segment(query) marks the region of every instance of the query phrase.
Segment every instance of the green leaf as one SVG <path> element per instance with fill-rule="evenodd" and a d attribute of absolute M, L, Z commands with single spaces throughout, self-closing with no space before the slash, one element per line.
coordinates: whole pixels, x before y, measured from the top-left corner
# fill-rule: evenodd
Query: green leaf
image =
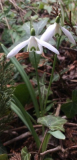
<path fill-rule="evenodd" d="M 59 74 L 55 74 L 53 78 L 53 82 L 56 81 L 58 81 L 60 77 Z"/>
<path fill-rule="evenodd" d="M 34 22 L 38 17 L 38 15 L 33 15 L 35 16 L 31 16 L 31 18 Z"/>
<path fill-rule="evenodd" d="M 73 90 L 72 95 L 72 100 L 73 102 L 77 102 L 77 90 Z"/>
<path fill-rule="evenodd" d="M 13 58 L 11 58 L 12 63 L 15 65 L 18 70 L 20 74 L 23 79 L 23 80 L 25 83 L 28 89 L 32 100 L 35 108 L 36 114 L 36 115 L 38 118 L 40 113 L 39 112 L 39 108 L 35 94 L 35 93 L 32 86 L 26 73 L 23 68 L 14 56 Z M 8 52 L 8 51 L 6 47 L 2 44 L 1 45 L 3 49 L 7 56 Z"/>
<path fill-rule="evenodd" d="M 15 95 L 13 95 L 13 99 L 14 99 L 16 104 L 18 107 L 19 109 L 20 107 L 20 111 L 21 109 L 23 113 L 26 112 L 26 113 L 31 120 L 32 121 L 36 124 L 36 122 L 32 116 L 25 110 L 21 103 Z"/>
<path fill-rule="evenodd" d="M 31 159 L 31 155 L 28 151 L 26 145 L 23 149 L 22 147 L 21 154 L 21 160 L 30 160 Z"/>
<path fill-rule="evenodd" d="M 42 152 L 44 152 L 47 148 L 48 143 L 51 136 L 49 133 L 47 133 L 44 139 L 42 146 Z"/>
<path fill-rule="evenodd" d="M 26 111 L 17 99 L 18 98 L 15 98 L 17 105 L 12 102 L 11 103 L 11 108 L 20 118 L 23 122 L 28 128 L 29 130 L 32 134 L 35 140 L 37 146 L 39 149 L 40 143 L 40 141 L 38 136 L 34 129 L 31 121 L 29 116 Z"/>
<path fill-rule="evenodd" d="M 39 35 L 46 25 L 48 20 L 49 19 L 44 19 L 38 22 L 34 22 L 33 25 L 33 26 L 35 30 L 36 35 Z"/>
<path fill-rule="evenodd" d="M 0 160 L 8 160 L 8 155 L 6 154 L 1 154 L 0 156 Z"/>
<path fill-rule="evenodd" d="M 52 115 L 48 115 L 43 117 L 38 118 L 38 121 L 37 122 L 42 124 L 49 128 L 49 129 L 53 131 L 58 130 L 64 131 L 63 125 L 67 122 L 66 120 L 60 117 L 57 117 Z"/>
<path fill-rule="evenodd" d="M 57 130 L 58 131 L 55 131 L 51 132 L 53 131 L 48 131 L 48 133 L 49 133 L 55 137 L 56 138 L 64 140 L 65 138 L 65 136 L 61 131 Z"/>
<path fill-rule="evenodd" d="M 38 66 L 40 59 L 41 55 L 37 54 L 33 52 L 30 52 L 29 54 L 29 58 L 32 65 L 36 70 L 36 65 L 38 68 Z M 35 55 L 34 56 L 34 54 L 35 54 Z"/>
<path fill-rule="evenodd" d="M 39 9 L 42 9 L 40 10 L 44 9 L 44 4 L 45 3 L 41 2 L 39 4 Z"/>
<path fill-rule="evenodd" d="M 73 118 L 77 113 L 77 102 L 68 102 L 70 103 L 63 104 L 61 107 L 61 109 L 65 114 L 68 118 Z"/>
<path fill-rule="evenodd" d="M 18 98 L 22 105 L 25 106 L 25 104 L 30 103 L 30 96 L 29 91 L 26 85 L 27 84 L 20 84 L 16 86 L 14 91 L 14 95 Z"/>
<path fill-rule="evenodd" d="M 26 32 L 26 35 L 27 33 L 30 37 L 30 21 L 25 23 L 24 23 L 22 27 Z"/>
<path fill-rule="evenodd" d="M 48 106 L 47 104 L 46 111 L 48 112 L 52 107 L 53 109 L 54 103 L 51 102 Z"/>
<path fill-rule="evenodd" d="M 48 13 L 50 14 L 52 10 L 52 6 L 50 5 L 44 5 L 44 9 L 47 10 Z"/>
<path fill-rule="evenodd" d="M 31 10 L 27 12 L 24 17 L 25 20 L 31 16 L 32 12 Z"/>

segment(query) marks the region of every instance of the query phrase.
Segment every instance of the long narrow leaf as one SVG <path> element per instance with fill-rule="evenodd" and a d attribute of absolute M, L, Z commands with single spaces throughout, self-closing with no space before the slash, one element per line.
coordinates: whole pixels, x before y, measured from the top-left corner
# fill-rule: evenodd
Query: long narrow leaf
<path fill-rule="evenodd" d="M 47 133 L 43 142 L 42 148 L 42 152 L 44 152 L 47 148 L 48 143 L 51 136 L 49 133 Z"/>
<path fill-rule="evenodd" d="M 25 109 L 20 107 L 19 109 L 18 106 L 16 106 L 12 101 L 11 103 L 11 108 L 20 118 L 23 122 L 28 128 L 32 134 L 35 140 L 37 146 L 39 149 L 40 143 L 40 141 L 38 136 L 33 127 L 32 122 L 31 122 L 29 117 L 24 110 Z M 21 108 L 21 109 L 20 110 L 20 108 Z"/>
<path fill-rule="evenodd" d="M 15 95 L 13 95 L 14 101 L 15 99 L 16 104 L 18 107 L 18 109 L 19 107 L 21 111 L 22 110 L 25 117 L 25 111 L 26 113 L 31 120 L 36 124 L 36 122 L 32 116 L 26 111 L 18 99 Z"/>
<path fill-rule="evenodd" d="M 39 113 L 39 108 L 35 94 L 35 93 L 32 86 L 26 73 L 20 64 L 14 56 L 13 58 L 11 58 L 12 63 L 14 63 L 14 64 L 18 70 L 23 79 L 27 86 L 32 99 L 35 109 L 37 118 L 38 118 L 40 114 Z M 6 55 L 8 54 L 8 50 L 2 43 L 1 45 Z"/>

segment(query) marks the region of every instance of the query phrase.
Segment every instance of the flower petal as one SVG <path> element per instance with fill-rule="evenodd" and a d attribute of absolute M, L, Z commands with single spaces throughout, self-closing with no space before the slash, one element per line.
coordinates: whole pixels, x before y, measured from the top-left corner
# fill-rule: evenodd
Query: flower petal
<path fill-rule="evenodd" d="M 30 39 L 29 43 L 28 44 L 28 48 L 30 52 L 31 50 L 31 48 L 34 47 L 35 49 L 36 50 L 38 46 L 37 42 L 35 38 L 35 36 L 31 36 Z"/>
<path fill-rule="evenodd" d="M 54 24 L 49 26 L 46 30 L 41 37 L 41 40 L 48 42 L 50 39 L 51 41 L 51 39 L 55 34 L 55 30 L 56 24 L 54 22 Z"/>
<path fill-rule="evenodd" d="M 10 58 L 14 56 L 23 48 L 29 43 L 30 38 L 27 40 L 22 42 L 12 49 L 7 56 L 7 58 Z"/>
<path fill-rule="evenodd" d="M 43 46 L 57 54 L 59 54 L 59 51 L 54 47 L 48 43 L 44 41 L 43 42 L 40 38 L 40 40 L 36 38 L 37 42 L 42 46 Z"/>
<path fill-rule="evenodd" d="M 64 33 L 68 38 L 71 43 L 75 44 L 75 41 L 72 35 L 68 30 L 63 27 L 61 27 L 61 28 Z"/>
<path fill-rule="evenodd" d="M 36 51 L 37 54 L 42 54 L 43 52 L 43 47 L 39 44 L 38 43 L 39 51 Z"/>

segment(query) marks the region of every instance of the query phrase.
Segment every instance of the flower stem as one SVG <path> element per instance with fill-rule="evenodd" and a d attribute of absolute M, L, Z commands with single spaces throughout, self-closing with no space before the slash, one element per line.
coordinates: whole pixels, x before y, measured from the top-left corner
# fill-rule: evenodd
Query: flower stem
<path fill-rule="evenodd" d="M 34 52 L 35 65 L 35 69 L 36 73 L 37 83 L 39 95 L 39 100 L 41 113 L 42 116 L 42 114 L 43 110 L 42 112 L 41 101 L 41 94 L 39 81 L 38 71 L 37 66 L 36 57 L 36 53 Z"/>
<path fill-rule="evenodd" d="M 53 66 L 52 70 L 49 84 L 47 93 L 45 102 L 44 109 L 44 111 L 47 103 L 48 98 L 51 85 L 53 81 L 53 77 L 56 63 L 57 58 L 57 54 L 55 54 L 54 59 Z M 61 38 L 59 35 L 57 42 L 57 49 L 59 49 L 60 42 L 60 38 Z"/>

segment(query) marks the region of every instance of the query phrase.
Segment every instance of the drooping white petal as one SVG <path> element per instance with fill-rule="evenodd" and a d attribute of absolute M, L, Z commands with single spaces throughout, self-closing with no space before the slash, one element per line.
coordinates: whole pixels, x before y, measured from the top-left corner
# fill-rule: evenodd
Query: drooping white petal
<path fill-rule="evenodd" d="M 72 35 L 68 30 L 63 27 L 61 27 L 61 29 L 68 38 L 71 43 L 75 44 L 75 41 Z"/>
<path fill-rule="evenodd" d="M 54 24 L 49 26 L 43 34 L 40 39 L 47 42 L 50 40 L 51 40 L 51 39 L 55 34 L 55 25 L 56 27 L 55 22 Z"/>
<path fill-rule="evenodd" d="M 59 54 L 59 51 L 54 47 L 48 43 L 44 41 L 43 42 L 40 38 L 40 40 L 36 38 L 37 42 L 42 46 L 43 46 L 57 54 Z"/>
<path fill-rule="evenodd" d="M 14 56 L 23 48 L 29 43 L 30 38 L 27 40 L 22 42 L 12 49 L 7 56 L 7 58 L 10 58 Z"/>
<path fill-rule="evenodd" d="M 39 43 L 38 45 L 39 51 L 36 51 L 37 54 L 42 54 L 43 52 L 43 48 Z"/>

